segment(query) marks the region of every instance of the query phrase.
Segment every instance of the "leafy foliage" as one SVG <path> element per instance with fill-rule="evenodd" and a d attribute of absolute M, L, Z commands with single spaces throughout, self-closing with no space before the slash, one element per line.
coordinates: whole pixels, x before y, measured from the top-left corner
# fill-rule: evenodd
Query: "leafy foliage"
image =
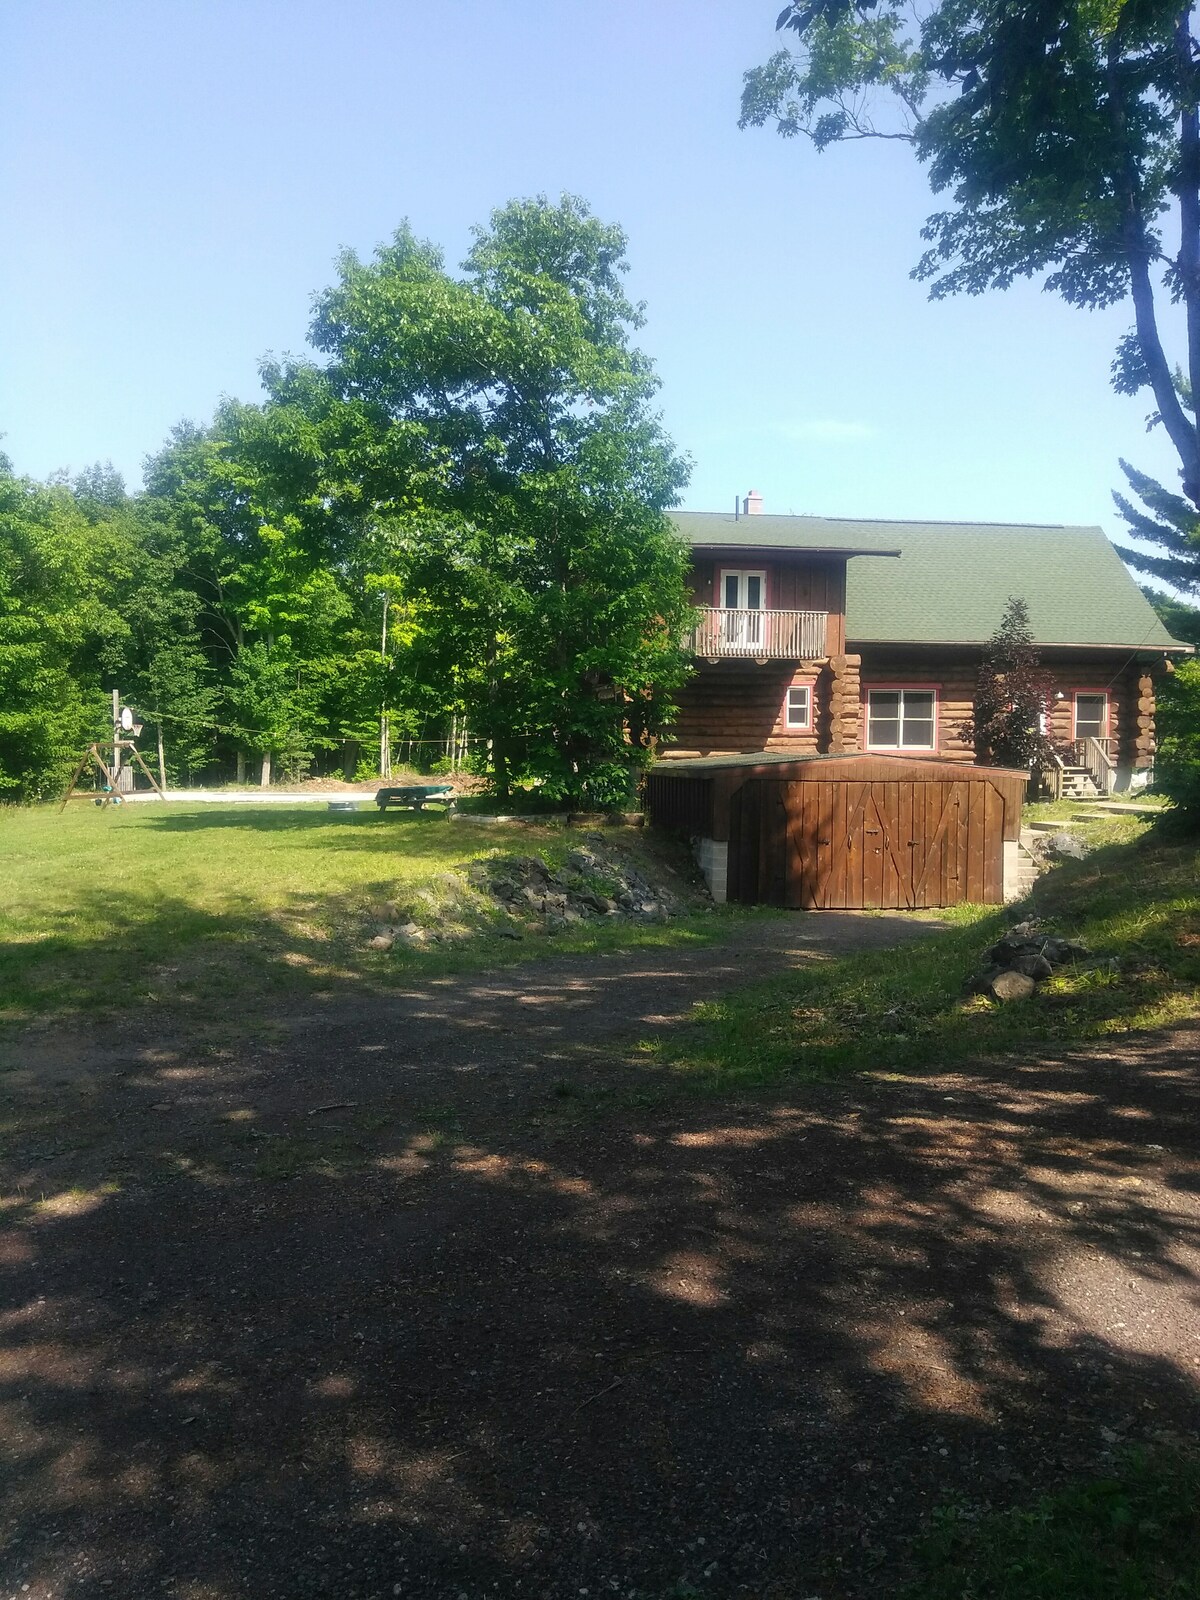
<path fill-rule="evenodd" d="M 1157 719 L 1158 748 L 1155 760 L 1155 787 L 1168 796 L 1193 827 L 1200 823 L 1200 663 L 1193 659 L 1178 665 L 1158 696 Z"/>
<path fill-rule="evenodd" d="M 82 743 L 108 727 L 106 691 L 118 687 L 163 734 L 168 770 L 175 779 L 253 759 L 291 778 L 340 758 L 366 766 L 395 739 L 433 740 L 467 726 L 499 789 L 534 781 L 548 798 L 621 804 L 684 675 L 687 553 L 664 517 L 688 475 L 651 406 L 658 380 L 631 340 L 643 313 L 624 293 L 626 236 L 572 197 L 518 201 L 492 214 L 457 275 L 406 226 L 367 263 L 348 253 L 314 307 L 311 359 L 264 363 L 265 404 L 223 403 L 208 427 L 184 422 L 145 467 L 146 493 L 132 497 L 109 468 L 41 487 L 0 474 L 0 793 L 27 798 L 53 791 Z"/>
<path fill-rule="evenodd" d="M 978 763 L 1030 770 L 1035 764 L 1048 763 L 1051 753 L 1051 742 L 1041 730 L 1041 720 L 1054 694 L 1054 677 L 1042 668 L 1029 621 L 1027 604 L 1020 598 L 1010 598 L 999 626 L 984 647 L 976 685 L 973 715 L 961 732 L 974 746 Z"/>
<path fill-rule="evenodd" d="M 1159 320 L 1163 306 L 1181 304 L 1187 393 L 1200 387 L 1200 67 L 1190 6 L 1167 0 L 941 0 L 927 7 L 908 0 L 790 0 L 776 24 L 798 44 L 745 75 L 741 126 L 775 125 L 783 136 L 806 135 L 817 147 L 871 137 L 907 140 L 927 170 L 932 191 L 950 202 L 930 216 L 923 231 L 928 247 L 914 270 L 936 297 L 1008 287 L 1017 277 L 1039 277 L 1071 305 L 1096 308 L 1131 299 L 1135 326 L 1118 351 L 1113 383 L 1121 393 L 1148 387 L 1177 454 L 1186 498 L 1200 508 L 1200 435 L 1164 352 Z M 1169 252 L 1165 238 L 1177 230 L 1179 248 Z"/>
<path fill-rule="evenodd" d="M 1175 596 L 1163 593 L 1148 586 L 1141 586 L 1143 592 L 1174 639 L 1200 646 L 1200 609 L 1190 605 Z"/>
<path fill-rule="evenodd" d="M 327 363 L 295 362 L 266 371 L 277 438 L 300 443 L 321 514 L 307 524 L 333 550 L 382 553 L 411 612 L 413 676 L 438 686 L 489 744 L 491 769 L 502 793 L 513 780 L 539 779 L 549 794 L 604 804 L 624 799 L 646 735 L 662 725 L 686 668 L 679 644 L 686 615 L 686 553 L 663 516 L 686 480 L 687 465 L 674 453 L 649 405 L 658 384 L 647 361 L 629 343 L 642 314 L 623 294 L 625 235 L 594 218 L 579 200 L 513 202 L 478 230 L 459 278 L 446 272 L 438 252 L 403 228 L 368 264 L 344 255 L 337 282 L 318 299 L 311 340 Z"/>

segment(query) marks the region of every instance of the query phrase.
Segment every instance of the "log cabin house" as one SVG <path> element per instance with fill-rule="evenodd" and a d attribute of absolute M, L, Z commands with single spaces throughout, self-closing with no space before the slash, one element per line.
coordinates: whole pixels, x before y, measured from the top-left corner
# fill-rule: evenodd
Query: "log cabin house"
<path fill-rule="evenodd" d="M 762 752 L 841 756 L 858 752 L 969 763 L 975 754 L 962 729 L 970 715 L 982 646 L 997 627 L 1009 597 L 1024 598 L 1043 663 L 1057 684 L 1045 725 L 1060 754 L 1046 780 L 1053 793 L 1089 797 L 1144 784 L 1154 763 L 1155 680 L 1191 648 L 1172 639 L 1101 529 L 1085 527 L 897 522 L 766 514 L 753 490 L 733 513 L 673 513 L 673 522 L 693 551 L 692 592 L 701 617 L 690 641 L 697 669 L 681 693 L 677 719 L 658 752 L 664 760 Z"/>

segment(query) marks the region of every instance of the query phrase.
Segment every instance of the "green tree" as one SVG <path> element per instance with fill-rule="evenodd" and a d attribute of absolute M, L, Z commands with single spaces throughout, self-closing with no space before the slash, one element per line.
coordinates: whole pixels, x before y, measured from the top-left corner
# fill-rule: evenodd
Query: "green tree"
<path fill-rule="evenodd" d="M 963 737 L 972 743 L 979 763 L 1029 770 L 1036 765 L 1049 765 L 1052 744 L 1042 730 L 1042 720 L 1054 695 L 1053 677 L 1043 669 L 1030 626 L 1026 601 L 1010 597 L 999 626 L 985 645 L 977 678 L 972 718 L 963 725 Z"/>
<path fill-rule="evenodd" d="M 1154 777 L 1155 787 L 1170 797 L 1190 824 L 1200 823 L 1200 664 L 1195 659 L 1176 663 L 1157 686 L 1156 730 L 1158 742 Z M 1200 610 L 1173 596 L 1145 586 L 1142 590 L 1174 638 L 1200 646 Z"/>
<path fill-rule="evenodd" d="M 97 657 L 111 626 L 102 595 L 98 542 L 67 485 L 45 486 L 14 476 L 9 459 L 0 455 L 0 799 L 32 800 L 57 792 L 84 743 L 103 734 L 109 722 L 101 689 Z"/>
<path fill-rule="evenodd" d="M 572 198 L 512 202 L 480 229 L 459 277 L 446 271 L 439 252 L 404 228 L 369 263 L 345 254 L 336 283 L 318 298 L 310 339 L 325 360 L 266 366 L 276 482 L 288 481 L 303 543 L 319 545 L 369 593 L 391 572 L 410 611 L 403 657 L 409 682 L 423 686 L 442 715 L 461 706 L 473 734 L 489 744 L 491 772 L 501 793 L 515 780 L 539 779 L 552 796 L 604 804 L 625 796 L 648 737 L 666 719 L 687 666 L 679 644 L 687 613 L 686 554 L 664 517 L 688 475 L 650 406 L 658 384 L 648 360 L 630 344 L 643 314 L 624 294 L 625 235 Z"/>
<path fill-rule="evenodd" d="M 1164 683 L 1159 691 L 1156 718 L 1158 745 L 1155 761 L 1154 786 L 1170 798 L 1191 825 L 1200 824 L 1200 661 L 1193 659 L 1181 663 Z"/>
<path fill-rule="evenodd" d="M 1117 349 L 1112 378 L 1119 393 L 1148 389 L 1178 458 L 1184 497 L 1200 508 L 1200 434 L 1187 396 L 1200 392 L 1200 75 L 1192 5 L 1168 0 L 949 0 L 917 5 L 905 0 L 789 0 L 777 22 L 797 43 L 745 77 L 741 124 L 774 123 L 783 136 L 806 135 L 818 148 L 871 137 L 908 141 L 928 172 L 932 190 L 949 201 L 925 223 L 926 250 L 913 274 L 930 282 L 933 297 L 1008 287 L 1017 277 L 1037 277 L 1072 305 L 1088 308 L 1131 302 L 1134 326 Z M 1168 314 L 1186 358 L 1180 384 L 1166 353 L 1161 323 Z"/>
<path fill-rule="evenodd" d="M 96 660 L 106 686 L 117 688 L 153 727 L 163 770 L 172 782 L 186 781 L 211 761 L 215 740 L 213 728 L 219 697 L 200 634 L 200 604 L 186 577 L 188 551 L 178 530 L 161 504 L 147 496 L 130 497 L 112 469 L 92 468 L 74 481 L 75 504 L 94 530 L 108 627 Z"/>
<path fill-rule="evenodd" d="M 1174 596 L 1144 585 L 1142 591 L 1174 639 L 1200 646 L 1200 608 L 1195 607 Z"/>
<path fill-rule="evenodd" d="M 229 402 L 222 407 L 210 429 L 181 425 L 165 448 L 146 464 L 147 487 L 178 531 L 187 552 L 182 568 L 194 598 L 197 632 L 221 695 L 217 709 L 232 730 L 240 758 L 251 752 L 261 763 L 261 782 L 268 783 L 276 766 L 295 778 L 315 753 L 341 742 L 330 726 L 327 701 L 343 691 L 347 661 L 346 628 L 354 610 L 344 579 L 324 547 L 313 543 L 305 506 L 289 499 L 262 463 L 273 459 L 274 419 L 269 410 Z"/>

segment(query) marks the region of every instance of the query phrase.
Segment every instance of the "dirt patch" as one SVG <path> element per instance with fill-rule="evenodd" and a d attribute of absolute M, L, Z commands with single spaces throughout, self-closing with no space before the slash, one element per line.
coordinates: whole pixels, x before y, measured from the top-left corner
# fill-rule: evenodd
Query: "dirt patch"
<path fill-rule="evenodd" d="M 1022 1500 L 1070 1472 L 1096 1470 L 1122 1442 L 1195 1429 L 1200 1355 L 1194 1306 L 1200 1272 L 1200 1083 L 1192 1032 L 1096 1053 L 928 1078 L 889 1076 L 883 1045 L 878 1076 L 750 1103 L 630 1110 L 638 1039 L 680 1025 L 697 999 L 799 961 L 925 931 L 902 918 L 832 916 L 747 923 L 737 947 L 539 962 L 519 971 L 440 981 L 390 1000 L 275 1018 L 276 1033 L 194 1050 L 185 1037 L 108 1042 L 83 1092 L 28 1080 L 10 1099 L 10 1149 L 0 1260 L 7 1288 L 0 1346 L 8 1480 L 0 1568 L 11 1588 L 39 1600 L 146 1594 L 208 1600 L 283 1597 L 685 1596 L 841 1600 L 899 1592 L 910 1538 L 932 1506 L 954 1496 L 976 1507 Z M 620 1114 L 588 1095 L 620 1084 Z"/>

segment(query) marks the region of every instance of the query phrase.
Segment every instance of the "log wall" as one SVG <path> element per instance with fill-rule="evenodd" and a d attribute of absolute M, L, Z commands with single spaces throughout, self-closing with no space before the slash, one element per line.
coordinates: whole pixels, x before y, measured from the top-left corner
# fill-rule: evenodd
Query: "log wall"
<path fill-rule="evenodd" d="M 827 662 L 769 662 L 761 666 L 753 661 L 697 662 L 695 674 L 678 694 L 679 713 L 662 752 L 697 755 L 784 750 L 805 754 L 820 753 L 828 749 L 829 668 Z M 795 680 L 812 683 L 814 713 L 810 730 L 785 729 L 782 719 L 787 689 Z"/>
<path fill-rule="evenodd" d="M 938 744 L 934 753 L 950 761 L 968 763 L 975 755 L 962 730 L 972 713 L 980 651 L 959 647 L 931 648 L 864 647 L 861 655 L 835 652 L 825 660 L 808 662 L 698 661 L 695 673 L 679 694 L 679 715 L 661 750 L 664 756 L 791 751 L 801 754 L 849 754 L 866 748 L 866 691 L 871 687 L 933 685 L 938 691 Z M 1072 741 L 1074 692 L 1106 690 L 1109 697 L 1109 732 L 1118 764 L 1126 773 L 1151 767 L 1154 754 L 1155 679 L 1146 663 L 1128 663 L 1117 651 L 1086 654 L 1045 653 L 1043 662 L 1063 698 L 1052 703 L 1048 732 L 1061 745 Z M 813 684 L 813 726 L 807 730 L 787 729 L 782 721 L 787 688 L 799 680 Z"/>
<path fill-rule="evenodd" d="M 1128 664 L 1117 651 L 1088 654 L 1045 653 L 1042 662 L 1063 698 L 1053 702 L 1048 719 L 1048 734 L 1062 745 L 1074 738 L 1073 708 L 1075 691 L 1106 691 L 1109 698 L 1109 736 L 1116 741 L 1114 748 L 1120 766 L 1130 769 L 1152 765 L 1154 745 L 1154 682 L 1145 664 Z M 871 687 L 935 684 L 939 690 L 938 754 L 949 760 L 970 762 L 974 753 L 960 731 L 972 712 L 980 652 L 923 650 L 904 653 L 893 650 L 864 647 L 862 673 L 861 738 L 866 748 L 865 691 Z"/>

